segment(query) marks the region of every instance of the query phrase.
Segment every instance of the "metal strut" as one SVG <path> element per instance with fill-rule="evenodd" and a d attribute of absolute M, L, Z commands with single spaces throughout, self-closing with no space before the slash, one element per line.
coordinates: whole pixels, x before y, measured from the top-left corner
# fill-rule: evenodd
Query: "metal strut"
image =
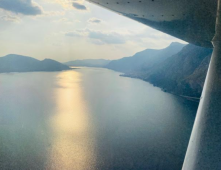
<path fill-rule="evenodd" d="M 216 27 L 215 35 L 212 41 L 214 48 L 213 53 L 211 59 L 209 68 L 204 86 L 202 95 L 194 125 L 189 143 L 182 170 L 221 170 L 221 0 L 218 0 L 217 11 L 216 23 Z"/>

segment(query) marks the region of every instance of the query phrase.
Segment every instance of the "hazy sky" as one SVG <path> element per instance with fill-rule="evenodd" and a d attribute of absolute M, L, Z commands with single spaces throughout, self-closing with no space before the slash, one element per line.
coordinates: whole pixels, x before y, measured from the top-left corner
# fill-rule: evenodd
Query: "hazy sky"
<path fill-rule="evenodd" d="M 51 58 L 63 62 L 70 60 L 92 58 L 115 59 L 130 56 L 139 51 L 149 48 L 159 49 L 167 46 L 173 41 L 184 42 L 180 40 L 150 28 L 137 22 L 85 1 L 79 0 L 0 0 L 0 56 L 3 56 L 9 54 L 19 54 L 34 57 L 38 59 Z"/>

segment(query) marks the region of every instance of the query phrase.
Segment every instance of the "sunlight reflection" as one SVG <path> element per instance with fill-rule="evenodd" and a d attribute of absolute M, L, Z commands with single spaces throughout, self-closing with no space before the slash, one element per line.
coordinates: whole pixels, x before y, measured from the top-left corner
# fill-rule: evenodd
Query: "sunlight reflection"
<path fill-rule="evenodd" d="M 93 142 L 92 129 L 89 118 L 86 105 L 83 99 L 82 94 L 82 90 L 80 86 L 81 77 L 80 73 L 73 71 L 60 72 L 57 77 L 58 81 L 58 87 L 55 92 L 56 96 L 56 103 L 57 107 L 56 110 L 56 114 L 52 117 L 51 121 L 52 133 L 53 133 L 52 137 L 53 141 L 52 142 L 51 151 L 49 157 L 49 162 L 47 166 L 47 170 L 85 170 L 89 169 L 91 170 L 95 169 L 95 156 Z"/>

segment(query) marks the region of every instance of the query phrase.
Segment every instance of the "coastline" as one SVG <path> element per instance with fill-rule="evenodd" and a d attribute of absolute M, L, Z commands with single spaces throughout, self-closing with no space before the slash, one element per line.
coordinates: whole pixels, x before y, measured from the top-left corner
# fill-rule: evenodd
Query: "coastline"
<path fill-rule="evenodd" d="M 137 79 L 142 80 L 151 84 L 154 86 L 158 87 L 159 88 L 163 91 L 171 94 L 177 96 L 184 98 L 191 101 L 199 103 L 201 98 L 199 97 L 188 96 L 186 95 L 178 94 L 168 91 L 165 89 L 159 86 L 157 86 L 150 82 L 145 80 L 145 79 L 140 78 L 135 76 L 133 76 L 123 73 L 124 74 L 120 74 L 119 76 L 124 77 L 134 78 Z"/>

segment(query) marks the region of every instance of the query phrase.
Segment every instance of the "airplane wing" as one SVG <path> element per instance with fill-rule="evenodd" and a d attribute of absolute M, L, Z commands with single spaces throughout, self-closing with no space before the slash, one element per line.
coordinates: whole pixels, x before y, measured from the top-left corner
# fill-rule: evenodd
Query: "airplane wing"
<path fill-rule="evenodd" d="M 214 36 L 215 32 L 215 28 L 217 5 L 217 0 L 88 0 L 88 1 L 96 4 L 116 12 L 120 14 L 142 23 L 156 29 L 178 38 L 191 43 L 200 46 L 213 48 L 212 47 L 211 41 Z"/>

